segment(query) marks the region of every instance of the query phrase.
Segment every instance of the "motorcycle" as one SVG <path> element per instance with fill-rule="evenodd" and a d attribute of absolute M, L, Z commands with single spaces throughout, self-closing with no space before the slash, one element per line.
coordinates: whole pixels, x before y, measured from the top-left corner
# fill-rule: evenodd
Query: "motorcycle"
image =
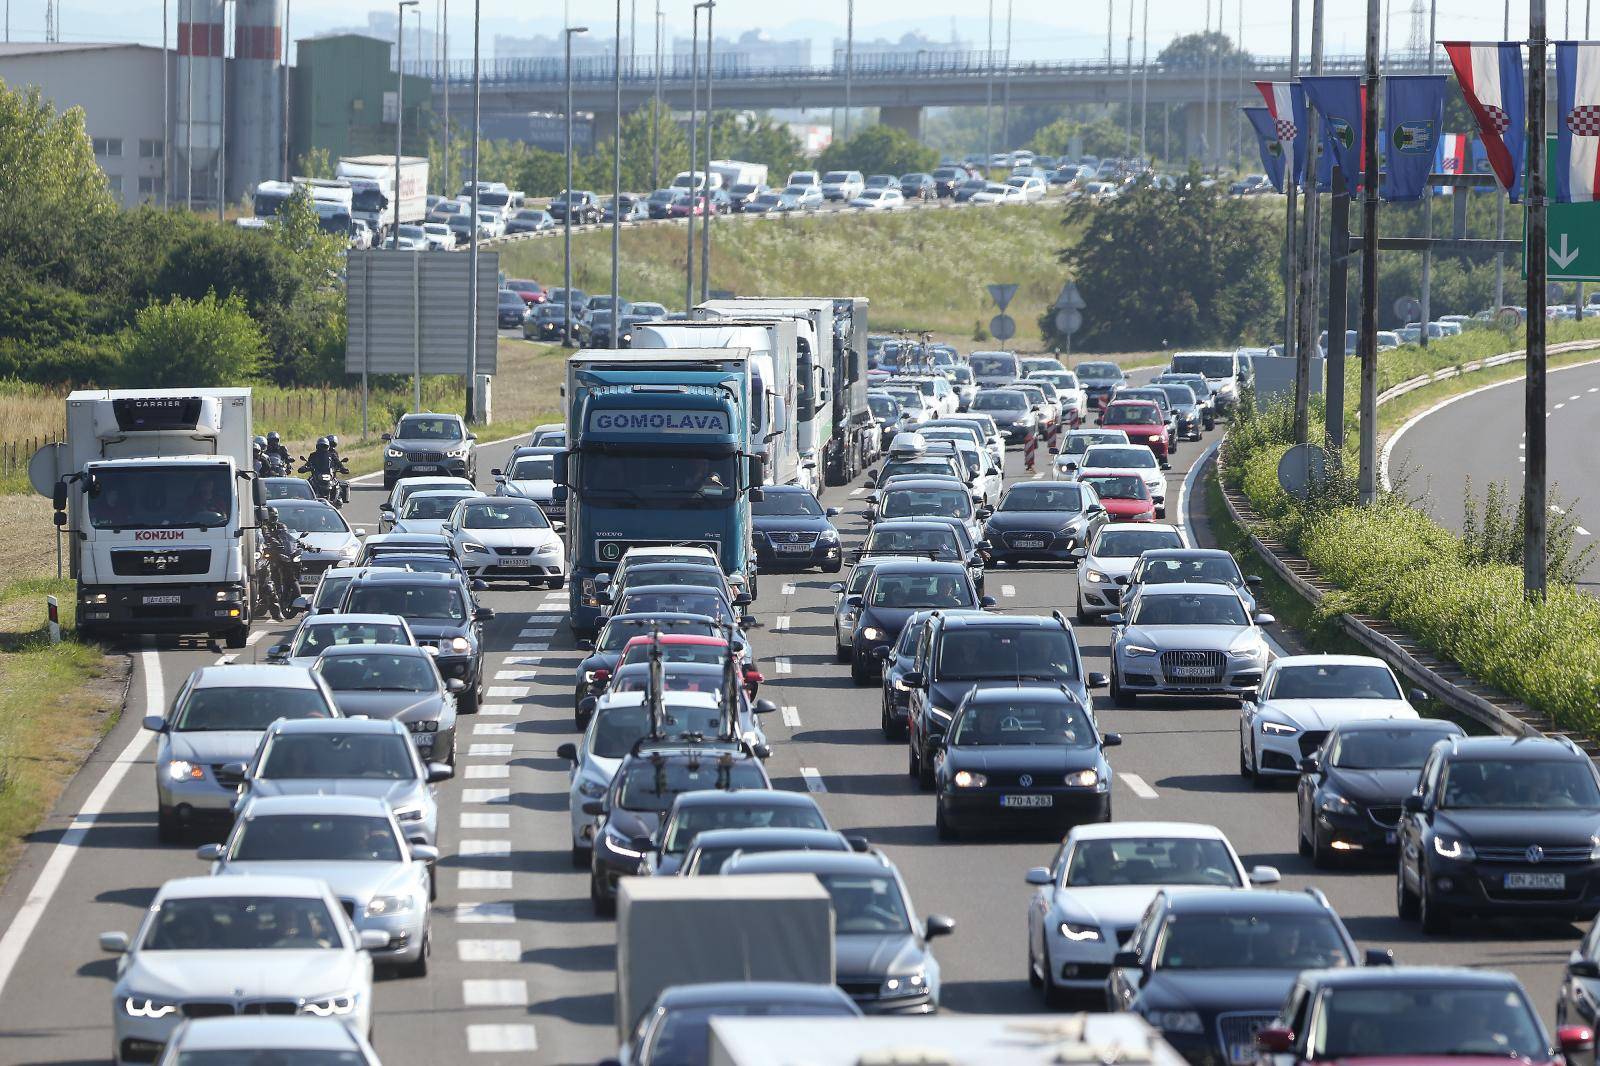
<path fill-rule="evenodd" d="M 268 545 L 263 544 L 257 551 L 252 577 L 253 600 L 257 607 L 257 615 L 263 607 L 275 620 L 291 619 L 297 612 L 295 601 L 299 595 L 298 575 L 302 556 L 297 549 L 292 556 L 285 558 L 276 555 Z"/>
<path fill-rule="evenodd" d="M 302 457 L 299 473 L 307 474 L 314 496 L 318 499 L 330 503 L 337 509 L 341 509 L 349 497 L 348 483 L 336 477 L 332 472 L 322 473 L 313 471 L 307 464 L 307 459 Z M 341 461 L 339 468 L 342 472 L 348 473 Z"/>
<path fill-rule="evenodd" d="M 261 460 L 261 476 L 268 477 L 281 477 L 288 476 L 288 465 L 282 456 L 274 453 L 264 453 Z"/>

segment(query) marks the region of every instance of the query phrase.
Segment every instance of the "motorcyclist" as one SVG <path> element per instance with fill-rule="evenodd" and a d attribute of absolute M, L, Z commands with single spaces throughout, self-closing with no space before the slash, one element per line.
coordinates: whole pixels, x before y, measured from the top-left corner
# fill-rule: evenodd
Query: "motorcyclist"
<path fill-rule="evenodd" d="M 326 475 L 332 479 L 329 498 L 330 502 L 340 496 L 340 482 L 337 474 L 349 472 L 331 447 L 329 440 L 326 436 L 318 439 L 313 453 L 308 456 L 300 469 L 300 473 L 310 473 L 317 476 Z"/>
<path fill-rule="evenodd" d="M 269 476 L 267 463 L 265 457 L 265 450 L 266 440 L 264 436 L 256 435 L 252 441 L 252 455 L 253 469 L 258 477 Z"/>
<path fill-rule="evenodd" d="M 339 442 L 337 435 L 330 434 L 327 438 L 332 456 L 338 470 L 346 475 L 350 472 L 338 452 Z M 349 486 L 347 481 L 340 479 L 336 479 L 336 486 L 339 491 L 342 502 L 349 503 Z"/>
<path fill-rule="evenodd" d="M 274 458 L 281 466 L 280 474 L 286 474 L 292 467 L 292 458 L 287 448 L 282 442 L 280 434 L 275 431 L 270 431 L 265 438 L 264 452 L 269 458 Z"/>
<path fill-rule="evenodd" d="M 279 518 L 277 508 L 267 507 L 260 528 L 262 540 L 279 604 L 287 608 L 298 595 L 299 583 L 299 565 L 294 559 L 300 548 L 297 536 Z"/>

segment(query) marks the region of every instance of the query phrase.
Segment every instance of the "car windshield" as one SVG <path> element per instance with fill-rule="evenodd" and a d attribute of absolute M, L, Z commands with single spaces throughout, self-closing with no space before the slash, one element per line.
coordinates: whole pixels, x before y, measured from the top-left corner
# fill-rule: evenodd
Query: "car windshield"
<path fill-rule="evenodd" d="M 813 495 L 803 492 L 779 492 L 767 491 L 761 501 L 752 502 L 752 512 L 758 516 L 822 516 L 824 511 Z"/>
<path fill-rule="evenodd" d="M 1375 1058 L 1476 1056 L 1533 1063 L 1552 1059 L 1551 1052 L 1531 1009 L 1519 990 L 1505 987 L 1399 987 L 1387 981 L 1380 988 L 1337 988 L 1326 993 L 1307 1037 L 1309 1058 L 1320 1060 Z"/>
<path fill-rule="evenodd" d="M 963 489 L 950 489 L 892 488 L 885 492 L 880 511 L 881 518 L 910 517 L 931 515 L 965 519 L 972 513 L 972 503 L 970 495 Z"/>
<path fill-rule="evenodd" d="M 1170 919 L 1161 933 L 1155 963 L 1157 969 L 1205 970 L 1222 969 L 1272 969 L 1295 970 L 1337 968 L 1354 964 L 1333 920 L 1325 914 L 1266 913 L 1254 914 L 1183 914 Z"/>
<path fill-rule="evenodd" d="M 219 896 L 200 898 L 177 898 L 165 900 L 152 918 L 140 947 L 142 951 L 217 951 L 342 949 L 344 945 L 323 899 L 285 896 Z"/>
<path fill-rule="evenodd" d="M 1080 379 L 1096 381 L 1116 381 L 1122 379 L 1123 373 L 1120 367 L 1114 363 L 1096 362 L 1083 363 L 1076 367 L 1076 372 Z"/>
<path fill-rule="evenodd" d="M 878 480 L 881 485 L 896 475 L 912 474 L 954 475 L 958 473 L 956 459 L 952 456 L 940 456 L 938 457 L 897 460 L 885 463 Z"/>
<path fill-rule="evenodd" d="M 1134 626 L 1167 625 L 1201 625 L 1246 626 L 1250 621 L 1238 596 L 1214 594 L 1176 594 L 1140 597 L 1131 621 Z"/>
<path fill-rule="evenodd" d="M 263 780 L 342 779 L 405 780 L 417 778 L 411 742 L 406 736 L 389 733 L 281 733 L 270 740 L 256 774 Z"/>
<path fill-rule="evenodd" d="M 278 719 L 334 718 L 321 691 L 311 688 L 219 686 L 193 688 L 173 723 L 174 730 L 181 732 L 218 731 L 262 731 Z"/>
<path fill-rule="evenodd" d="M 752 760 L 740 759 L 724 765 L 714 752 L 701 759 L 669 758 L 655 764 L 648 758 L 633 759 L 621 770 L 622 778 L 619 795 L 619 805 L 627 810 L 666 813 L 679 794 L 707 789 L 765 788 L 768 784 L 759 765 Z M 714 725 L 711 736 L 717 731 Z"/>
<path fill-rule="evenodd" d="M 1450 734 L 1436 729 L 1407 728 L 1398 725 L 1392 728 L 1367 728 L 1341 733 L 1334 742 L 1330 757 L 1331 764 L 1339 768 L 1355 770 L 1400 769 L 1420 769 L 1433 746 Z"/>
<path fill-rule="evenodd" d="M 1001 501 L 1000 511 L 1057 511 L 1077 513 L 1083 507 L 1082 488 L 1076 485 L 1039 484 L 1035 485 L 1024 484 L 1012 487 Z"/>
<path fill-rule="evenodd" d="M 325 656 L 318 661 L 317 670 L 332 689 L 338 691 L 435 692 L 438 688 L 437 675 L 430 659 L 414 654 L 386 652 L 382 653 L 344 654 Z"/>
<path fill-rule="evenodd" d="M 1073 748 L 1090 748 L 1096 746 L 1097 738 L 1086 714 L 1075 705 L 1057 701 L 1043 702 L 1014 700 L 1001 703 L 970 704 L 951 726 L 953 744 L 957 746 L 1049 746 Z"/>
<path fill-rule="evenodd" d="M 726 602 L 719 593 L 701 593 L 684 590 L 680 591 L 635 591 L 627 593 L 620 606 L 620 613 L 637 614 L 651 614 L 674 613 L 703 615 L 724 622 L 735 621 Z"/>
<path fill-rule="evenodd" d="M 649 710 L 645 705 L 603 707 L 597 712 L 589 743 L 589 754 L 599 758 L 620 759 L 627 755 L 633 745 L 650 732 Z M 704 737 L 713 737 L 719 734 L 724 719 L 718 708 L 694 708 L 676 707 L 668 700 L 663 710 L 662 731 L 669 738 L 697 734 Z"/>
<path fill-rule="evenodd" d="M 1018 370 L 1018 362 L 1014 357 L 993 355 L 975 355 L 969 358 L 968 365 L 975 375 L 984 376 L 996 376 L 1004 374 L 1016 374 Z"/>
<path fill-rule="evenodd" d="M 1279 667 L 1274 673 L 1269 699 L 1362 699 L 1399 700 L 1401 695 L 1393 676 L 1386 667 L 1377 665 L 1325 663 L 1311 665 Z"/>
<path fill-rule="evenodd" d="M 853 1017 L 857 1013 L 841 1004 L 817 1003 L 750 1002 L 721 1004 L 714 1006 L 674 1007 L 667 1011 L 651 1035 L 648 1047 L 640 1060 L 661 1066 L 691 1066 L 709 1061 L 710 1019 L 715 1017 Z"/>
<path fill-rule="evenodd" d="M 773 804 L 752 800 L 738 805 L 722 804 L 693 805 L 680 809 L 667 827 L 663 840 L 663 852 L 679 854 L 687 851 L 696 834 L 707 830 L 754 828 L 828 829 L 826 821 L 815 807 L 801 804 Z"/>
<path fill-rule="evenodd" d="M 654 585 L 688 585 L 721 589 L 725 579 L 719 569 L 708 566 L 661 564 L 652 564 L 629 569 L 624 577 L 623 589 Z"/>
<path fill-rule="evenodd" d="M 585 451 L 581 457 L 586 500 L 604 501 L 609 504 L 618 499 L 636 503 L 644 498 L 659 506 L 680 506 L 701 503 L 713 506 L 727 505 L 739 498 L 739 463 L 732 454 L 712 457 L 664 453 Z M 603 411 L 590 413 L 591 422 L 608 417 Z M 624 416 L 611 416 L 620 421 Z"/>
<path fill-rule="evenodd" d="M 153 468 L 113 467 L 99 469 L 89 482 L 88 503 L 91 524 L 98 529 L 153 528 L 211 528 L 224 524 L 233 510 L 233 487 L 227 470 L 221 467 L 181 468 L 157 466 Z M 182 551 L 182 543 L 173 543 L 170 548 Z"/>
<path fill-rule="evenodd" d="M 285 814 L 252 817 L 242 821 L 228 852 L 229 861 L 350 861 L 401 862 L 406 855 L 388 818 L 364 815 Z"/>
<path fill-rule="evenodd" d="M 869 534 L 865 548 L 869 552 L 919 555 L 933 550 L 951 556 L 958 555 L 960 546 L 953 529 L 946 527 L 910 528 L 885 527 L 878 525 Z"/>
<path fill-rule="evenodd" d="M 1211 583 L 1241 586 L 1245 583 L 1236 563 L 1230 555 L 1210 555 L 1194 557 L 1179 556 L 1146 558 L 1142 560 L 1139 581 L 1146 584 L 1191 583 Z"/>
<path fill-rule="evenodd" d="M 406 618 L 435 618 L 463 621 L 468 617 L 460 590 L 445 584 L 411 585 L 386 583 L 382 584 L 358 585 L 350 593 L 345 607 L 352 613 L 394 614 Z"/>
<path fill-rule="evenodd" d="M 614 619 L 607 623 L 596 645 L 596 651 L 621 651 L 633 637 L 650 634 L 655 621 L 648 618 L 630 618 L 626 619 Z M 713 635 L 713 629 L 708 623 L 675 621 L 663 625 L 663 630 L 676 634 Z"/>
<path fill-rule="evenodd" d="M 408 498 L 401 513 L 401 519 L 422 520 L 443 520 L 448 518 L 455 505 L 463 499 L 470 498 L 471 494 L 451 495 L 438 495 L 417 493 Z"/>
<path fill-rule="evenodd" d="M 1233 377 L 1236 372 L 1234 357 L 1229 355 L 1180 355 L 1173 358 L 1170 369 L 1175 373 L 1198 373 L 1207 378 L 1222 378 Z"/>
<path fill-rule="evenodd" d="M 817 878 L 830 895 L 834 907 L 836 935 L 901 933 L 909 931 L 910 923 L 897 882 L 891 877 L 849 873 L 817 873 Z"/>
<path fill-rule="evenodd" d="M 313 608 L 318 611 L 334 607 L 341 601 L 354 576 L 342 576 L 336 577 L 330 576 L 324 578 L 318 588 L 314 597 Z"/>
<path fill-rule="evenodd" d="M 553 480 L 554 456 L 527 456 L 515 460 L 510 475 L 510 480 Z"/>
<path fill-rule="evenodd" d="M 1197 402 L 1194 392 L 1186 385 L 1173 384 L 1160 386 L 1171 403 L 1177 405 L 1193 405 Z"/>
<path fill-rule="evenodd" d="M 1100 558 L 1132 558 L 1152 549 L 1183 547 L 1177 531 L 1156 529 L 1148 530 L 1124 530 L 1104 531 L 1095 543 L 1092 554 Z"/>
<path fill-rule="evenodd" d="M 1102 475 L 1083 479 L 1084 483 L 1090 485 L 1102 499 L 1149 500 L 1150 496 L 1142 479 L 1136 475 Z"/>
<path fill-rule="evenodd" d="M 409 416 L 401 419 L 397 431 L 394 435 L 396 439 L 407 440 L 455 441 L 462 439 L 462 432 L 459 422 L 450 418 L 436 418 L 421 416 Z"/>
<path fill-rule="evenodd" d="M 300 499 L 311 500 L 315 498 L 308 482 L 298 479 L 264 478 L 261 482 L 268 500 Z"/>
<path fill-rule="evenodd" d="M 298 533 L 314 533 L 347 532 L 349 527 L 337 510 L 327 504 L 287 505 L 280 503 L 275 506 L 279 518 L 288 529 Z"/>
<path fill-rule="evenodd" d="M 296 1066 L 366 1066 L 370 1061 L 361 1051 L 354 1049 L 312 1049 L 295 1047 L 291 1050 L 270 1048 L 186 1049 L 177 1051 L 176 1066 L 277 1066 L 291 1060 Z"/>
<path fill-rule="evenodd" d="M 497 499 L 469 503 L 462 508 L 460 526 L 464 529 L 548 529 L 549 524 L 540 508 L 531 502 Z"/>
<path fill-rule="evenodd" d="M 970 681 L 990 679 L 1016 679 L 1039 680 L 1051 683 L 1078 680 L 1079 664 L 1071 635 L 1057 627 L 1031 626 L 984 626 L 949 628 L 941 640 L 936 675 L 938 681 Z"/>
<path fill-rule="evenodd" d="M 1126 443 L 1126 434 L 1121 431 L 1114 431 L 1103 433 L 1090 432 L 1070 434 L 1065 440 L 1063 451 L 1068 455 L 1081 455 L 1091 447 L 1103 444 Z"/>
<path fill-rule="evenodd" d="M 1235 861 L 1227 845 L 1222 840 L 1199 838 L 1090 839 L 1078 842 L 1074 847 L 1066 871 L 1065 884 L 1070 887 L 1129 885 L 1206 885 L 1238 887 L 1242 884 Z"/>
<path fill-rule="evenodd" d="M 1104 421 L 1111 424 L 1154 425 L 1159 424 L 1163 421 L 1159 408 L 1152 402 L 1139 402 L 1137 403 L 1114 403 L 1108 406 L 1104 413 Z"/>
<path fill-rule="evenodd" d="M 949 378 L 954 382 L 960 384 L 971 384 L 974 380 L 974 376 L 972 371 L 969 367 L 961 366 L 954 366 L 949 368 L 946 372 Z"/>
<path fill-rule="evenodd" d="M 323 622 L 307 621 L 301 628 L 291 648 L 291 655 L 295 657 L 319 655 L 324 649 L 338 645 L 359 644 L 408 644 L 412 642 L 404 626 L 394 623 L 372 622 Z"/>
<path fill-rule="evenodd" d="M 898 609 L 969 608 L 976 607 L 970 586 L 964 575 L 949 573 L 909 573 L 885 572 L 880 569 L 872 586 L 869 602 L 872 607 Z"/>
<path fill-rule="evenodd" d="M 1097 445 L 1085 451 L 1082 465 L 1086 468 L 1119 469 L 1157 469 L 1159 465 L 1152 450 L 1142 446 Z"/>
<path fill-rule="evenodd" d="M 498 297 L 499 306 L 503 307 L 522 308 L 524 303 L 521 297 L 517 292 L 510 290 L 500 290 Z"/>
<path fill-rule="evenodd" d="M 1441 787 L 1439 807 L 1443 809 L 1476 808 L 1524 809 L 1591 809 L 1600 806 L 1600 788 L 1596 784 L 1593 766 L 1587 759 L 1557 760 L 1522 760 L 1474 759 L 1453 761 L 1447 766 Z"/>

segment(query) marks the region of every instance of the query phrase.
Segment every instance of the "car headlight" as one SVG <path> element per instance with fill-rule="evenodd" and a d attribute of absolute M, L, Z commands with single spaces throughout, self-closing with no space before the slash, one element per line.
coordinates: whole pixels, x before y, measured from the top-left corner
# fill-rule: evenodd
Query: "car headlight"
<path fill-rule="evenodd" d="M 1159 442 L 1162 438 L 1162 434 L 1152 434 L 1148 436 L 1148 440 L 1152 442 Z"/>
<path fill-rule="evenodd" d="M 830 527 L 821 532 L 819 536 L 820 541 L 826 543 L 836 543 L 839 538 L 837 530 Z"/>
<path fill-rule="evenodd" d="M 340 549 L 340 555 L 346 558 L 353 558 L 358 555 L 361 547 L 359 541 L 352 540 L 343 545 Z"/>
<path fill-rule="evenodd" d="M 1131 656 L 1152 656 L 1158 654 L 1157 649 L 1148 646 L 1130 643 L 1122 646 L 1122 650 Z"/>
<path fill-rule="evenodd" d="M 605 795 L 608 787 L 606 783 L 587 778 L 579 778 L 577 785 L 578 793 L 588 799 L 599 799 Z"/>
<path fill-rule="evenodd" d="M 1591 837 L 1591 850 L 1590 857 L 1591 861 L 1600 860 L 1600 837 Z"/>
<path fill-rule="evenodd" d="M 1198 1034 L 1203 1032 L 1203 1026 L 1198 1011 L 1166 1011 L 1158 1010 L 1147 1013 L 1147 1019 L 1153 1026 L 1164 1031 L 1177 1033 Z"/>
<path fill-rule="evenodd" d="M 930 716 L 936 723 L 942 726 L 947 726 L 953 718 L 953 711 L 930 703 L 927 708 Z"/>
<path fill-rule="evenodd" d="M 479 543 L 467 541 L 462 544 L 462 551 L 468 553 L 488 553 L 489 549 L 486 546 Z"/>
<path fill-rule="evenodd" d="M 876 627 L 868 626 L 862 630 L 862 637 L 867 640 L 871 641 L 884 639 L 887 635 L 884 631 Z"/>
<path fill-rule="evenodd" d="M 404 458 L 405 453 L 402 449 L 392 448 L 385 448 L 385 458 L 398 459 Z"/>
<path fill-rule="evenodd" d="M 126 1014 L 131 1017 L 157 1019 L 176 1013 L 179 1009 L 177 1004 L 136 993 L 129 993 L 124 997 L 123 1008 Z"/>
<path fill-rule="evenodd" d="M 1476 857 L 1475 852 L 1471 845 L 1463 839 L 1448 836 L 1441 834 L 1435 834 L 1433 838 L 1433 847 L 1436 854 L 1445 859 L 1463 861 L 1473 861 Z"/>
<path fill-rule="evenodd" d="M 954 775 L 953 781 L 957 788 L 984 788 L 987 784 L 987 775 L 961 770 Z"/>
<path fill-rule="evenodd" d="M 342 1016 L 352 1013 L 357 1003 L 358 997 L 357 993 L 348 993 L 315 1000 L 307 1000 L 302 1007 L 305 1013 L 318 1017 Z"/>
<path fill-rule="evenodd" d="M 1332 792 L 1325 792 L 1318 801 L 1317 806 L 1319 811 L 1331 814 L 1354 815 L 1359 813 L 1358 808 L 1342 795 Z"/>
<path fill-rule="evenodd" d="M 1058 928 L 1060 935 L 1069 941 L 1078 942 L 1099 942 L 1102 938 L 1101 931 L 1097 926 L 1067 922 L 1061 922 Z"/>
<path fill-rule="evenodd" d="M 1111 579 L 1104 573 L 1091 568 L 1086 571 L 1085 577 L 1089 582 L 1098 583 L 1109 583 Z"/>
<path fill-rule="evenodd" d="M 172 781 L 193 780 L 204 780 L 204 771 L 202 766 L 182 760 L 174 760 L 167 765 L 167 775 Z"/>
<path fill-rule="evenodd" d="M 369 901 L 366 907 L 366 915 L 371 916 L 380 916 L 407 912 L 412 909 L 414 901 L 410 896 L 376 896 Z"/>
<path fill-rule="evenodd" d="M 1262 732 L 1269 736 L 1290 736 L 1299 732 L 1299 728 L 1291 724 L 1272 721 L 1262 721 L 1261 726 Z"/>
<path fill-rule="evenodd" d="M 561 544 L 545 544 L 537 547 L 536 553 L 540 555 L 550 555 L 558 553 L 561 549 Z"/>
<path fill-rule="evenodd" d="M 618 834 L 608 822 L 602 838 L 608 849 L 617 854 L 630 858 L 636 859 L 641 857 L 641 852 L 628 846 L 632 842 Z"/>
<path fill-rule="evenodd" d="M 1100 782 L 1100 775 L 1096 769 L 1091 768 L 1067 774 L 1064 779 L 1067 786 L 1086 787 L 1094 787 Z"/>
<path fill-rule="evenodd" d="M 416 804 L 396 808 L 394 814 L 397 821 L 404 822 L 417 822 L 423 820 L 424 812 L 422 805 Z"/>
<path fill-rule="evenodd" d="M 904 976 L 890 977 L 884 981 L 881 987 L 881 995 L 886 997 L 919 995 L 926 991 L 926 979 L 924 973 L 919 970 Z"/>
<path fill-rule="evenodd" d="M 457 636 L 451 639 L 450 644 L 451 651 L 463 654 L 471 651 L 471 643 L 464 637 Z"/>

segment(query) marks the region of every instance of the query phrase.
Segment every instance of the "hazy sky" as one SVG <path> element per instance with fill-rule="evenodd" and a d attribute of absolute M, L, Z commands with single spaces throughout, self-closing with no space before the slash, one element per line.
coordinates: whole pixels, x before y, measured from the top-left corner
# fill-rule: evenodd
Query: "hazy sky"
<path fill-rule="evenodd" d="M 1021 59 L 1082 58 L 1104 55 L 1108 0 L 1013 0 L 1013 55 Z M 1224 32 L 1238 36 L 1240 3 L 1244 6 L 1243 39 L 1248 50 L 1264 54 L 1287 54 L 1291 0 L 1148 0 L 1151 53 L 1176 35 L 1198 31 L 1221 7 Z M 775 37 L 809 36 L 814 42 L 814 61 L 824 60 L 834 34 L 843 35 L 846 1 L 719 0 L 716 17 L 718 33 L 760 28 Z M 987 43 L 987 0 L 917 0 L 915 17 L 905 16 L 906 5 L 890 0 L 856 0 L 857 37 L 894 37 L 915 30 L 944 41 L 952 29 L 981 48 Z M 62 40 L 129 40 L 160 44 L 162 4 L 157 0 L 60 0 Z M 564 0 L 537 1 L 481 0 L 486 55 L 492 35 L 548 33 L 563 24 Z M 1499 39 L 1505 0 L 1439 0 L 1438 38 Z M 301 37 L 334 27 L 365 24 L 369 10 L 394 11 L 393 6 L 340 0 L 302 0 L 293 6 L 292 36 Z M 1366 4 L 1361 0 L 1327 0 L 1327 48 L 1330 53 L 1358 52 L 1363 44 Z M 45 0 L 3 0 L 10 13 L 12 40 L 42 40 Z M 1583 37 L 1584 8 L 1595 0 L 1547 0 L 1552 36 L 1561 36 L 1570 10 L 1572 37 Z M 1413 0 L 1383 0 L 1390 13 L 1390 46 L 1403 50 L 1409 37 Z M 467 0 L 450 3 L 452 54 L 469 45 L 471 7 Z M 662 2 L 670 32 L 688 32 L 691 0 Z M 656 0 L 622 0 L 625 29 L 632 9 L 637 8 L 641 38 L 647 38 Z M 1120 56 L 1126 48 L 1129 0 L 1110 0 L 1115 20 L 1115 50 Z M 597 34 L 611 23 L 599 12 L 616 9 L 592 1 L 575 5 Z M 1526 34 L 1528 3 L 1511 4 L 1511 34 Z M 997 47 L 1003 47 L 1006 0 L 993 0 Z M 1140 55 L 1145 0 L 1132 0 L 1136 8 L 1134 55 Z M 423 0 L 426 24 L 431 29 L 439 0 Z M 1308 24 L 1311 0 L 1301 0 Z M 1309 25 L 1305 25 L 1302 39 L 1309 44 Z M 169 0 L 174 18 L 178 2 Z"/>

